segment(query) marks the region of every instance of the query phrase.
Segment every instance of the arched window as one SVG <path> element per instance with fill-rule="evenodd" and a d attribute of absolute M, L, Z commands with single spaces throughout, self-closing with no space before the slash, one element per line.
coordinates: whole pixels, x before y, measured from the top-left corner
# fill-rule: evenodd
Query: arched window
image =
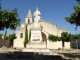
<path fill-rule="evenodd" d="M 28 19 L 28 25 L 30 23 L 30 19 Z"/>
<path fill-rule="evenodd" d="M 20 33 L 20 38 L 23 38 L 23 33 Z"/>

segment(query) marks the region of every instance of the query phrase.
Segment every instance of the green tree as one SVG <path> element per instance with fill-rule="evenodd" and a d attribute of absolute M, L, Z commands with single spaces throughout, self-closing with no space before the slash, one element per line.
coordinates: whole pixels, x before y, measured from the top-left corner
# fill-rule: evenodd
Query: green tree
<path fill-rule="evenodd" d="M 26 46 L 26 45 L 28 42 L 28 31 L 27 26 L 26 24 L 25 35 L 24 46 L 25 48 Z"/>
<path fill-rule="evenodd" d="M 80 34 L 73 34 L 73 40 L 80 39 Z"/>
<path fill-rule="evenodd" d="M 55 36 L 51 34 L 49 34 L 48 39 L 53 42 L 56 41 L 58 41 L 58 36 Z"/>
<path fill-rule="evenodd" d="M 16 8 L 15 8 L 11 11 L 6 9 L 4 10 L 0 9 L 0 22 L 1 26 L 0 24 L 0 30 L 6 30 L 5 33 L 4 42 L 5 40 L 5 38 L 7 33 L 7 29 L 15 30 L 17 26 L 20 26 L 20 19 L 18 15 L 18 12 Z"/>
<path fill-rule="evenodd" d="M 65 42 L 68 42 L 72 40 L 72 35 L 70 33 L 66 32 L 62 32 L 61 35 L 60 40 L 61 38 L 62 44 L 62 50 L 64 50 L 65 46 Z"/>
<path fill-rule="evenodd" d="M 2 20 L 3 12 L 0 8 L 0 30 L 3 30 L 4 29 L 4 25 Z"/>
<path fill-rule="evenodd" d="M 2 29 L 2 30 L 6 29 L 10 28 L 9 29 L 13 30 L 17 29 L 15 28 L 20 25 L 20 19 L 17 12 L 18 12 L 16 8 L 14 10 L 10 11 L 6 9 L 7 10 L 0 10 L 1 15 L 0 19 L 0 23 L 2 23 L 2 27 L 0 24 L 0 26 Z"/>
<path fill-rule="evenodd" d="M 10 42 L 10 46 L 13 47 L 13 40 L 17 38 L 15 33 L 12 33 L 14 34 L 10 34 L 9 36 L 4 36 L 5 38 L 5 40 L 9 40 Z"/>
<path fill-rule="evenodd" d="M 80 26 L 80 4 L 76 5 L 78 6 L 74 6 L 74 13 L 71 14 L 70 17 L 65 17 L 65 20 L 71 24 L 77 25 L 76 26 L 76 27 Z M 79 3 L 80 3 L 80 0 L 75 0 Z"/>
<path fill-rule="evenodd" d="M 2 34 L 0 34 L 0 40 L 2 38 Z"/>
<path fill-rule="evenodd" d="M 30 41 L 31 35 L 31 29 L 29 32 L 29 40 L 27 41 Z"/>
<path fill-rule="evenodd" d="M 9 34 L 8 40 L 12 41 L 11 42 L 11 47 L 13 47 L 13 40 L 17 38 L 15 33 L 14 33 L 10 35 Z"/>

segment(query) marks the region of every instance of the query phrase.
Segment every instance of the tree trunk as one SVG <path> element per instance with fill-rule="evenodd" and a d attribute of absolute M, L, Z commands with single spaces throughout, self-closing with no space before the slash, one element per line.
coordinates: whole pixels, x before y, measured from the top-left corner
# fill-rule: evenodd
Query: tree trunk
<path fill-rule="evenodd" d="M 6 46 L 6 43 L 5 45 L 6 41 L 5 42 L 6 39 L 7 29 L 6 29 L 3 42 L 4 42 L 3 46 Z"/>
<path fill-rule="evenodd" d="M 64 46 L 65 43 L 63 39 L 62 41 L 62 50 L 66 49 L 65 48 L 65 44 Z"/>
<path fill-rule="evenodd" d="M 13 47 L 13 40 L 11 40 L 11 44 L 10 45 L 12 49 Z"/>

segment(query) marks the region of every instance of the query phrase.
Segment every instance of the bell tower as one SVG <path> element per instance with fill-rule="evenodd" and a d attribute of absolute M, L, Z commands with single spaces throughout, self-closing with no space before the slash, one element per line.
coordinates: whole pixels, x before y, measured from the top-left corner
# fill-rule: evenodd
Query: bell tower
<path fill-rule="evenodd" d="M 29 10 L 27 15 L 25 19 L 25 24 L 29 24 L 33 22 L 31 11 Z"/>

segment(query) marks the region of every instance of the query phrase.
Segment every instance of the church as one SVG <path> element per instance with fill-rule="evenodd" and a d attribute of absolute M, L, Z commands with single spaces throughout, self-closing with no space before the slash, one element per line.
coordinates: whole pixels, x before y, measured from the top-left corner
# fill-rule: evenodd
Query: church
<path fill-rule="evenodd" d="M 53 23 L 47 21 L 41 18 L 40 21 L 40 25 L 42 29 L 42 40 L 46 40 L 47 42 L 47 48 L 51 49 L 55 49 L 62 48 L 62 42 L 60 41 L 52 42 L 48 40 L 49 33 L 50 34 L 52 34 L 56 36 L 61 36 L 61 33 L 64 32 L 69 32 L 71 31 L 61 28 L 57 27 L 57 25 Z M 25 32 L 26 28 L 25 30 L 27 24 L 28 33 L 28 37 L 29 35 L 30 30 L 33 26 L 34 28 L 34 17 L 32 17 L 31 9 L 30 11 L 29 9 L 27 16 L 25 18 L 25 22 L 24 23 L 20 25 L 20 29 L 19 30 L 15 30 L 14 33 L 15 33 L 17 37 L 18 38 L 14 39 L 13 47 L 18 48 L 24 48 Z M 70 47 L 70 42 L 65 42 L 65 49 L 69 49 Z M 39 12 L 40 12 L 40 11 L 39 10 Z M 36 25 L 35 24 L 35 26 L 36 26 Z"/>

